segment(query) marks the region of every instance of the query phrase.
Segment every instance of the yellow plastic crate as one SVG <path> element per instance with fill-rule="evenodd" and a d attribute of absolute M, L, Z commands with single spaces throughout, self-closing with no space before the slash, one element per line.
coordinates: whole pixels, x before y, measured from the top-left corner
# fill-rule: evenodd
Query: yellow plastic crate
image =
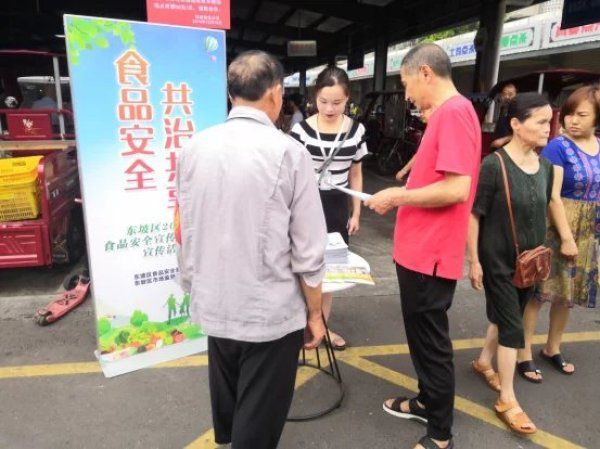
<path fill-rule="evenodd" d="M 29 156 L 31 157 L 16 158 L 0 160 L 0 222 L 21 220 L 37 218 L 40 212 L 37 183 L 37 167 L 42 156 Z"/>
<path fill-rule="evenodd" d="M 31 182 L 37 179 L 37 169 L 39 162 L 44 156 L 29 156 L 27 157 L 21 157 L 4 159 L 0 159 L 0 188 L 7 187 L 17 184 L 18 185 Z"/>

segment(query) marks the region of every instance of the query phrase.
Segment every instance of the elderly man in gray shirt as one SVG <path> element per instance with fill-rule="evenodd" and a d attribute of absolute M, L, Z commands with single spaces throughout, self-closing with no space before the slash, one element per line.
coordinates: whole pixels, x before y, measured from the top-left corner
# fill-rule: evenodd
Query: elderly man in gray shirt
<path fill-rule="evenodd" d="M 263 52 L 251 51 L 241 55 L 232 62 L 228 70 L 228 88 L 233 107 L 226 122 L 198 133 L 180 154 L 177 173 L 177 187 L 181 235 L 179 254 L 180 279 L 184 290 L 190 292 L 192 317 L 208 336 L 209 378 L 215 438 L 218 444 L 232 443 L 233 449 L 263 449 L 276 448 L 291 404 L 300 349 L 317 347 L 325 333 L 321 309 L 321 285 L 325 270 L 326 225 L 309 155 L 302 146 L 273 126 L 282 106 L 283 68 L 275 58 Z"/>

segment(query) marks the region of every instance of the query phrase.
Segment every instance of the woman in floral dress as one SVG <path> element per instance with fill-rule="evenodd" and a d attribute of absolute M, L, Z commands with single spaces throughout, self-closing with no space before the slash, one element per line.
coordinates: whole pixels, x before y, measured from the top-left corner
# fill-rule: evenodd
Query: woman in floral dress
<path fill-rule="evenodd" d="M 551 161 L 554 166 L 556 183 L 562 181 L 561 195 L 567 217 L 578 251 L 577 257 L 570 260 L 561 256 L 560 248 L 561 242 L 554 226 L 549 226 L 546 244 L 554 249 L 551 277 L 537 287 L 534 301 L 530 301 L 524 314 L 526 346 L 519 355 L 519 362 L 532 360 L 531 342 L 539 312 L 544 302 L 550 302 L 550 326 L 546 344 L 539 355 L 562 373 L 569 375 L 575 373 L 575 366 L 562 356 L 560 346 L 571 308 L 576 304 L 585 307 L 594 308 L 599 300 L 598 269 L 600 230 L 600 141 L 595 135 L 596 128 L 600 122 L 600 85 L 579 88 L 571 95 L 562 107 L 560 118 L 564 133 L 550 142 L 542 151 L 542 155 Z M 526 375 L 526 380 L 541 382 L 541 372 L 536 376 Z"/>

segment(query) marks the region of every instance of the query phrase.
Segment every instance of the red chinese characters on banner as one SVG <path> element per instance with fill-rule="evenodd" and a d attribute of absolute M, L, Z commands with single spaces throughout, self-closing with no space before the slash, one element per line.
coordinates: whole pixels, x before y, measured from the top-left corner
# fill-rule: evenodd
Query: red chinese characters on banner
<path fill-rule="evenodd" d="M 150 164 L 150 160 L 154 153 L 149 147 L 154 137 L 154 129 L 151 125 L 143 126 L 141 122 L 151 122 L 153 118 L 153 109 L 148 91 L 149 81 L 149 64 L 136 50 L 132 49 L 123 53 L 115 62 L 120 90 L 117 111 L 118 120 L 123 124 L 119 127 L 119 140 L 125 143 L 125 147 L 120 156 L 127 159 L 127 167 L 124 172 L 127 191 L 156 190 L 155 171 Z"/>
<path fill-rule="evenodd" d="M 177 151 L 182 148 L 186 140 L 192 137 L 195 131 L 194 123 L 189 117 L 193 112 L 193 102 L 191 98 L 192 91 L 187 84 L 183 82 L 176 86 L 171 82 L 167 82 L 161 90 L 163 93 L 163 120 L 165 139 L 164 149 L 168 152 L 167 159 L 168 164 L 166 171 L 168 178 L 167 184 L 168 198 L 168 208 L 174 208 L 176 203 L 176 190 L 175 179 L 177 156 Z"/>
<path fill-rule="evenodd" d="M 132 85 L 134 81 L 146 87 L 149 84 L 148 63 L 136 50 L 128 50 L 116 61 L 117 68 L 118 80 L 119 85 Z"/>
<path fill-rule="evenodd" d="M 192 90 L 184 83 L 180 84 L 180 86 L 176 88 L 171 82 L 167 82 L 162 90 L 164 94 L 164 100 L 160 103 L 166 106 L 164 113 L 167 115 L 171 114 L 174 108 L 179 105 L 185 114 L 191 115 L 191 105 L 194 103 L 188 98 Z"/>
<path fill-rule="evenodd" d="M 151 121 L 153 117 L 152 105 L 149 102 L 149 97 L 147 89 L 141 89 L 121 88 L 120 102 L 118 108 L 118 116 L 120 121 L 132 121 L 136 120 L 145 121 Z"/>
<path fill-rule="evenodd" d="M 182 141 L 191 137 L 194 132 L 194 123 L 189 119 L 184 119 L 180 117 L 174 118 L 174 119 L 166 117 L 164 120 L 164 126 L 166 137 L 165 149 L 169 150 L 182 148 Z"/>
<path fill-rule="evenodd" d="M 121 136 L 120 140 L 126 142 L 128 150 L 122 153 L 121 156 L 131 156 L 137 154 L 154 155 L 154 151 L 148 150 L 148 146 L 153 139 L 154 133 L 154 127 L 143 127 L 138 124 L 135 124 L 130 127 L 120 127 L 120 132 Z"/>
<path fill-rule="evenodd" d="M 556 23 L 552 25 L 551 41 L 559 41 L 573 39 L 584 38 L 584 37 L 596 35 L 600 33 L 600 23 L 596 23 L 564 29 L 560 28 L 560 23 Z"/>
<path fill-rule="evenodd" d="M 135 190 L 146 189 L 155 190 L 157 186 L 149 186 L 154 183 L 155 180 L 153 175 L 156 170 L 153 169 L 141 159 L 136 159 L 125 171 L 126 174 L 130 175 L 130 179 L 126 181 L 135 185 L 135 187 L 127 187 L 126 190 Z"/>
<path fill-rule="evenodd" d="M 148 22 L 205 28 L 224 29 L 222 30 L 230 29 L 230 0 L 146 0 L 147 10 Z"/>

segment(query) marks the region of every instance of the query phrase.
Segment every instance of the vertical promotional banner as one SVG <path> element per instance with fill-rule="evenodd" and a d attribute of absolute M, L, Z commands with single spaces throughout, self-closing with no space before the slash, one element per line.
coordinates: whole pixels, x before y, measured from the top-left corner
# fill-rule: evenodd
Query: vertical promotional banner
<path fill-rule="evenodd" d="M 219 31 L 67 15 L 64 19 L 76 129 L 77 146 L 84 205 L 90 267 L 98 331 L 98 356 L 105 375 L 109 377 L 206 350 L 206 339 L 199 327 L 190 322 L 190 296 L 176 284 L 177 266 L 173 222 L 175 199 L 175 173 L 177 154 L 193 134 L 209 126 L 223 122 L 226 116 L 226 85 L 225 34 Z"/>

